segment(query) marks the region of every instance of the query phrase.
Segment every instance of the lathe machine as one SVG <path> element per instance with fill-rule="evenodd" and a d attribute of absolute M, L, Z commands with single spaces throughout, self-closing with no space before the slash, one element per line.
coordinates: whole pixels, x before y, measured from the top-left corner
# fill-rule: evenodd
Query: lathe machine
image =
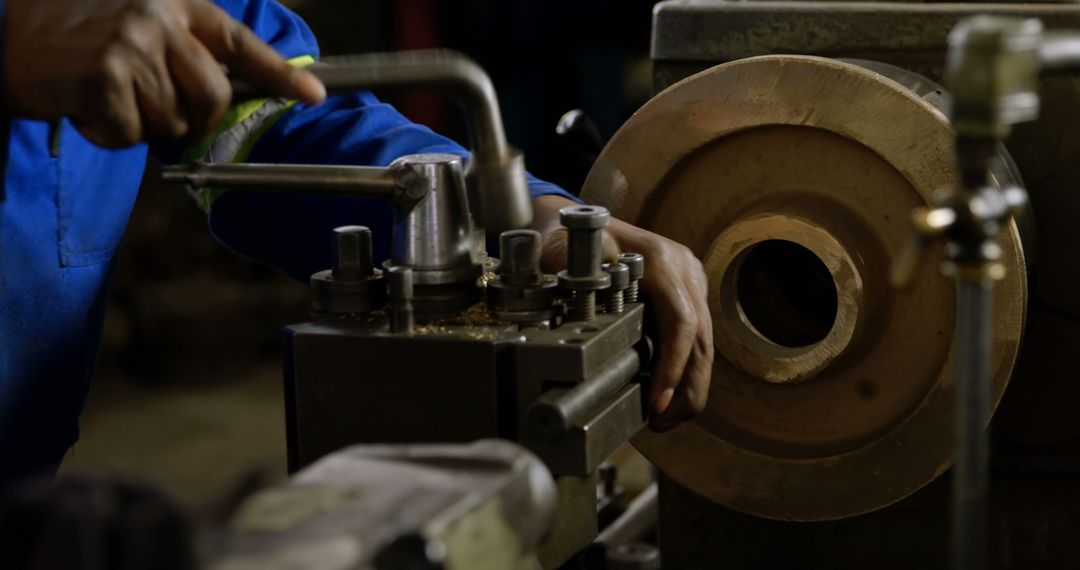
<path fill-rule="evenodd" d="M 432 155 L 404 157 L 389 168 L 196 165 L 166 174 L 195 186 L 382 195 L 398 208 L 391 260 L 373 260 L 367 229 L 347 226 L 335 232 L 335 267 L 312 277 L 312 321 L 286 329 L 289 454 L 294 470 L 352 443 L 466 442 L 490 437 L 517 441 L 542 460 L 558 488 L 554 531 L 537 549 L 541 565 L 554 568 L 596 535 L 595 486 L 598 464 L 629 437 L 660 470 L 660 544 L 665 568 L 933 568 L 953 567 L 1060 568 L 1080 565 L 1075 539 L 1080 469 L 1071 347 L 1080 341 L 1079 225 L 1080 90 L 1072 71 L 1079 51 L 1072 35 L 1059 41 L 1039 27 L 1080 29 L 1080 7 L 1064 4 L 973 4 L 669 0 L 655 8 L 652 53 L 658 94 L 629 120 L 599 154 L 581 194 L 591 204 L 562 213 L 571 239 L 568 269 L 556 277 L 539 272 L 537 234 L 525 231 L 502 233 L 498 263 L 484 254 L 482 230 L 514 229 L 528 222 L 520 159 L 504 142 L 491 88 L 464 62 L 444 55 L 366 60 L 322 71 L 332 89 L 436 82 L 464 95 L 473 135 L 473 158 Z M 662 435 L 642 431 L 641 381 L 651 355 L 634 286 L 648 261 L 631 254 L 615 265 L 601 266 L 598 239 L 608 213 L 686 244 L 703 260 L 708 275 L 717 354 L 709 405 L 699 420 Z M 969 507 L 954 504 L 951 528 L 946 472 L 955 460 L 972 482 Z M 957 557 L 956 546 L 986 548 L 986 559 Z M 992 447 L 982 439 L 982 426 L 996 407 Z M 987 451 L 993 459 L 988 508 L 983 490 Z"/>
<path fill-rule="evenodd" d="M 567 269 L 554 276 L 540 270 L 541 235 L 525 228 L 532 216 L 521 155 L 506 145 L 494 92 L 486 75 L 466 58 L 447 52 L 428 52 L 357 57 L 313 67 L 330 89 L 354 89 L 381 86 L 438 85 L 460 95 L 469 120 L 473 153 L 466 162 L 459 156 L 439 154 L 404 156 L 387 167 L 220 164 L 199 163 L 166 169 L 164 177 L 193 187 L 376 196 L 390 201 L 396 209 L 390 260 L 373 260 L 371 230 L 357 226 L 339 227 L 326 241 L 333 250 L 334 266 L 311 277 L 311 321 L 285 329 L 285 377 L 289 469 L 298 471 L 333 453 L 355 444 L 444 444 L 444 448 L 397 448 L 350 452 L 327 459 L 283 491 L 284 501 L 303 511 L 311 501 L 294 499 L 296 486 L 345 495 L 379 493 L 377 482 L 389 483 L 403 501 L 414 499 L 425 508 L 402 508 L 401 519 L 379 502 L 342 503 L 365 527 L 349 523 L 357 554 L 348 563 L 408 569 L 412 563 L 459 568 L 519 566 L 556 567 L 589 545 L 597 535 L 598 469 L 603 461 L 645 425 L 641 381 L 651 359 L 651 347 L 643 332 L 643 306 L 638 291 L 647 260 L 631 251 L 606 264 L 602 258 L 602 232 L 611 220 L 606 208 L 584 205 L 563 209 L 560 220 L 568 230 Z M 266 564 L 279 547 L 277 562 L 292 560 L 286 552 L 318 543 L 327 516 L 277 528 L 283 536 L 271 541 L 262 529 L 238 532 L 237 546 L 223 565 Z M 491 518 L 507 531 L 454 541 L 423 518 L 456 522 L 491 497 L 503 502 Z M 401 547 L 400 535 L 356 537 L 361 528 L 378 528 L 379 522 L 416 540 L 405 561 L 382 551 Z M 527 453 L 493 443 L 471 447 L 452 447 L 494 437 L 520 443 L 547 467 L 539 476 Z M 454 487 L 424 486 L 425 477 L 439 478 L 439 460 L 446 476 L 465 483 L 461 503 L 453 503 Z M 470 557 L 460 552 L 488 545 L 493 538 L 517 537 L 495 543 L 515 555 Z M 256 499 L 252 520 L 274 519 L 276 499 Z M 487 256 L 485 230 L 501 231 L 498 259 Z M 403 452 L 401 476 L 379 478 L 390 458 Z M 523 496 L 514 511 L 498 491 L 505 486 Z M 460 477 L 472 465 L 491 478 Z M 427 535 L 403 522 L 426 523 Z M 418 476 L 413 485 L 396 478 Z M 418 459 L 417 453 L 443 459 Z"/>

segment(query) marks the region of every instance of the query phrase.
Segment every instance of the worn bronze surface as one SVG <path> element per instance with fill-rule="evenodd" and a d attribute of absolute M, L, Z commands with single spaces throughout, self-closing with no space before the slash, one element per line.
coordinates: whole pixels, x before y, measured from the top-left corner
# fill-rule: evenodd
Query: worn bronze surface
<path fill-rule="evenodd" d="M 936 250 L 909 290 L 898 292 L 888 287 L 888 266 L 910 240 L 909 211 L 955 181 L 948 120 L 929 103 L 885 77 L 847 63 L 803 56 L 770 56 L 737 61 L 711 69 L 670 87 L 638 111 L 609 143 L 586 180 L 584 197 L 611 209 L 614 214 L 686 244 L 706 262 L 717 350 L 709 407 L 699 420 L 665 435 L 644 434 L 635 441 L 644 454 L 676 481 L 721 504 L 758 516 L 790 520 L 827 520 L 868 512 L 896 502 L 931 481 L 948 467 L 951 449 L 951 350 L 955 299 L 952 284 L 938 273 L 943 251 Z M 997 294 L 994 350 L 995 402 L 1000 398 L 1015 363 L 1023 327 L 1027 293 L 1024 257 L 1017 229 L 1011 222 L 1002 239 L 1008 273 Z"/>

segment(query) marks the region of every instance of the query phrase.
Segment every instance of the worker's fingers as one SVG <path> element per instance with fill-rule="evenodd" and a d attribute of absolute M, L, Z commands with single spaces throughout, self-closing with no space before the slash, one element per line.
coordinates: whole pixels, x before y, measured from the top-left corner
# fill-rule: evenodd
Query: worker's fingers
<path fill-rule="evenodd" d="M 166 60 L 188 121 L 188 137 L 194 140 L 200 140 L 213 133 L 230 107 L 232 91 L 227 77 L 221 66 L 202 44 L 184 30 L 181 30 L 171 38 Z"/>
<path fill-rule="evenodd" d="M 642 286 L 655 310 L 660 330 L 660 354 L 650 387 L 649 398 L 651 412 L 650 427 L 656 431 L 666 431 L 699 414 L 705 407 L 712 373 L 713 351 L 712 325 L 707 298 L 708 282 L 700 262 L 687 248 L 669 241 L 658 242 L 647 259 L 663 260 L 664 271 L 648 271 Z"/>
<path fill-rule="evenodd" d="M 643 283 L 650 299 L 653 303 L 659 325 L 660 344 L 657 364 L 653 374 L 648 396 L 650 410 L 653 414 L 660 415 L 666 412 L 674 397 L 676 389 L 681 382 L 697 338 L 699 325 L 693 302 L 688 291 L 677 282 L 664 279 L 655 279 L 648 283 Z M 663 288 L 658 291 L 657 286 Z"/>
<path fill-rule="evenodd" d="M 296 99 L 308 103 L 319 103 L 326 97 L 325 87 L 312 73 L 293 66 L 271 47 L 264 43 L 248 28 L 205 0 L 189 0 L 199 7 L 193 11 L 190 26 L 191 32 L 216 59 L 227 66 L 230 74 L 266 91 L 268 95 Z"/>
<path fill-rule="evenodd" d="M 655 431 L 661 432 L 669 430 L 701 413 L 706 405 L 711 379 L 713 356 L 713 348 L 711 332 L 707 333 L 702 329 L 711 329 L 711 325 L 699 330 L 682 380 L 676 389 L 666 410 L 661 414 L 653 416 L 650 420 L 650 427 Z"/>
<path fill-rule="evenodd" d="M 170 31 L 178 27 L 178 21 L 173 12 L 163 8 L 160 2 L 147 2 L 137 11 L 123 16 L 127 20 L 119 30 L 114 49 L 122 48 L 129 66 L 136 99 L 142 124 L 144 138 L 149 136 L 180 137 L 187 133 L 187 123 L 185 115 L 178 103 L 175 90 L 166 61 L 166 39 Z"/>
<path fill-rule="evenodd" d="M 165 61 L 165 51 L 162 38 L 172 21 L 167 12 L 158 8 L 156 3 L 148 3 L 144 9 L 118 16 L 124 20 L 117 28 L 109 47 L 103 51 L 100 61 L 100 71 L 84 92 L 83 108 L 71 115 L 72 120 L 89 139 L 102 146 L 119 147 L 134 144 L 150 135 L 181 136 L 187 131 L 186 121 L 177 104 L 174 90 Z"/>
<path fill-rule="evenodd" d="M 144 137 L 159 137 L 180 138 L 188 133 L 188 125 L 186 117 L 180 106 L 167 69 L 162 65 L 160 73 L 150 74 L 137 74 L 133 81 L 144 130 Z"/>
<path fill-rule="evenodd" d="M 144 129 L 144 136 L 156 136 L 178 138 L 185 136 L 189 130 L 185 111 L 181 106 L 169 70 L 163 56 L 155 61 L 148 61 L 134 71 L 133 83 Z"/>
<path fill-rule="evenodd" d="M 71 117 L 72 125 L 90 141 L 99 146 L 110 148 L 123 148 L 137 143 L 144 137 L 140 114 L 137 104 L 131 67 L 126 55 L 117 50 L 104 58 L 99 76 L 92 88 L 87 90 L 81 111 Z"/>
<path fill-rule="evenodd" d="M 544 235 L 542 245 L 541 266 L 547 273 L 555 273 L 566 268 L 567 264 L 568 230 L 563 226 Z M 605 231 L 602 234 L 602 257 L 604 262 L 616 262 L 620 252 L 618 244 L 609 232 Z"/>

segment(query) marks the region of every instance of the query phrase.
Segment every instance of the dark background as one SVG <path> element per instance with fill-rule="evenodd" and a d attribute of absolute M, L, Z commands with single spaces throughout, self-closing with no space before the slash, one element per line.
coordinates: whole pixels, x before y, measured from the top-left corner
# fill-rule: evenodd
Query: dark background
<path fill-rule="evenodd" d="M 280 361 L 280 327 L 305 320 L 307 288 L 270 269 L 234 255 L 211 238 L 203 215 L 187 195 L 147 183 L 141 193 L 118 258 L 99 369 L 83 421 L 82 438 L 65 461 L 64 470 L 100 469 L 148 479 L 168 488 L 189 504 L 205 506 L 252 469 L 266 469 L 273 478 L 284 475 L 284 438 Z M 441 47 L 462 50 L 488 70 L 499 93 L 508 139 L 524 151 L 531 172 L 573 191 L 579 188 L 590 165 L 556 137 L 554 128 L 561 114 L 576 107 L 587 111 L 606 139 L 650 95 L 649 34 L 653 2 L 634 0 L 458 0 L 309 0 L 286 2 L 307 20 L 319 39 L 324 55 Z M 386 97 L 412 119 L 462 141 L 462 121 L 451 103 L 437 94 L 420 92 Z"/>
<path fill-rule="evenodd" d="M 491 75 L 499 95 L 510 142 L 524 151 L 530 168 L 535 174 L 571 189 L 579 187 L 588 168 L 555 137 L 554 126 L 561 115 L 572 108 L 584 109 L 607 137 L 650 95 L 648 54 L 652 1 L 632 0 L 551 0 L 547 1 L 467 0 L 460 1 L 420 0 L 375 1 L 311 0 L 295 3 L 295 8 L 310 23 L 320 40 L 324 55 L 403 49 L 451 48 L 464 52 L 481 64 Z M 462 132 L 454 109 L 430 94 L 419 94 L 393 100 L 409 118 L 461 139 Z"/>

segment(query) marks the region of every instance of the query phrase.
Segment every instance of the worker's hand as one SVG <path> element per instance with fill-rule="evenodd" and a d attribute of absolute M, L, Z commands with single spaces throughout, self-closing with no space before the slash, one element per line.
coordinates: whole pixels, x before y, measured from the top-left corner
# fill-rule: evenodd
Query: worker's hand
<path fill-rule="evenodd" d="M 231 91 L 225 70 L 275 95 L 315 103 L 325 98 L 325 87 L 309 72 L 296 69 L 243 25 L 207 0 L 6 0 L 3 84 L 7 115 L 49 120 L 67 117 L 91 141 L 102 146 L 123 148 L 150 137 L 202 138 L 213 132 L 230 105 Z"/>
<path fill-rule="evenodd" d="M 688 248 L 668 239 L 613 218 L 604 243 L 605 257 L 613 260 L 620 251 L 639 253 L 646 258 L 646 273 L 641 285 L 651 304 L 659 325 L 659 355 L 648 394 L 651 416 L 650 427 L 656 431 L 666 431 L 702 412 L 707 401 L 714 353 L 711 320 L 707 300 L 707 280 L 701 263 Z M 542 263 L 546 272 L 558 271 L 566 266 L 566 233 L 559 223 L 559 209 L 575 203 L 557 196 L 543 196 L 534 201 L 534 228 L 544 236 Z"/>

